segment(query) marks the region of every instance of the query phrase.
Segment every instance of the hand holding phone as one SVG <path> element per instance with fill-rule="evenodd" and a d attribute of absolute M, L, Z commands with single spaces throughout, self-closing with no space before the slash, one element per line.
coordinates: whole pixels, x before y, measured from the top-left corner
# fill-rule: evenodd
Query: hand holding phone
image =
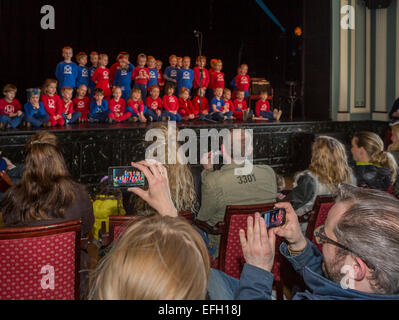
<path fill-rule="evenodd" d="M 126 188 L 139 187 L 141 188 L 145 186 L 146 182 L 145 175 L 139 170 L 133 167 L 112 167 L 108 169 L 109 183 L 112 188 Z"/>
<path fill-rule="evenodd" d="M 281 208 L 282 209 L 276 209 L 268 211 L 261 213 L 261 215 L 265 220 L 267 229 L 276 228 L 281 226 L 285 224 L 286 220 L 286 213 L 285 209 Z"/>

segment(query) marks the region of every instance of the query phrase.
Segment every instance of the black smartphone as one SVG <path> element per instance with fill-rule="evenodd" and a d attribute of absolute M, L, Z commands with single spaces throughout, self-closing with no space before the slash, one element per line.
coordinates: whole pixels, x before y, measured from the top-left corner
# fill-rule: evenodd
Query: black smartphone
<path fill-rule="evenodd" d="M 285 224 L 286 220 L 286 213 L 285 209 L 275 209 L 273 210 L 272 210 L 261 213 L 261 215 L 265 220 L 266 224 L 266 228 L 269 229 L 279 227 Z"/>
<path fill-rule="evenodd" d="M 108 170 L 109 181 L 109 185 L 113 188 L 125 188 L 125 189 L 134 187 L 138 187 L 142 188 L 146 185 L 146 181 L 144 173 L 137 169 L 133 167 L 110 167 Z"/>

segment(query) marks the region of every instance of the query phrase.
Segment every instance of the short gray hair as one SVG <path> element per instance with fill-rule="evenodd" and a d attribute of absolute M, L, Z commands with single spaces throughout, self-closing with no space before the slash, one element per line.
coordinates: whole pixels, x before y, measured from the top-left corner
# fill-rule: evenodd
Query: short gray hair
<path fill-rule="evenodd" d="M 352 250 L 366 263 L 371 270 L 372 274 L 370 281 L 372 288 L 376 294 L 397 294 L 399 291 L 399 200 L 384 191 L 359 188 L 346 184 L 341 184 L 338 192 L 338 196 L 336 202 L 346 202 L 351 205 L 337 224 L 334 231 L 339 243 L 340 243 Z M 341 249 L 338 252 L 339 256 L 349 254 L 346 252 Z"/>

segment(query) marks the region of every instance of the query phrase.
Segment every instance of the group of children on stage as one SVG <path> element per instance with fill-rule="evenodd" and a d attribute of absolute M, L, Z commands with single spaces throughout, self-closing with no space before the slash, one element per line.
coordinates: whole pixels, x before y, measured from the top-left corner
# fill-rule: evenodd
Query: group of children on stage
<path fill-rule="evenodd" d="M 16 128 L 22 123 L 27 127 L 52 127 L 79 122 L 98 122 L 102 123 L 162 121 L 203 120 L 209 119 L 215 121 L 252 119 L 254 115 L 248 106 L 250 78 L 247 74 L 248 66 L 244 64 L 238 69 L 238 74 L 232 82 L 233 92 L 225 87 L 225 81 L 221 60 L 212 59 L 210 70 L 205 69 L 206 57 L 198 57 L 195 68 L 191 69 L 191 57 L 179 58 L 172 54 L 169 59 L 170 66 L 162 73 L 162 62 L 153 57 L 142 54 L 138 56 L 136 68 L 129 60 L 129 53 L 121 52 L 117 58 L 117 62 L 108 69 L 108 55 L 94 52 L 90 54 L 91 67 L 87 68 L 88 56 L 82 52 L 75 57 L 78 65 L 72 62 L 73 48 L 65 47 L 62 52 L 64 59 L 56 68 L 56 79 L 46 79 L 42 89 L 27 89 L 28 101 L 22 110 L 19 100 L 15 99 L 17 88 L 11 84 L 5 86 L 3 90 L 4 98 L 0 100 L 0 128 Z M 281 111 L 271 109 L 267 92 L 262 92 L 255 111 L 256 117 L 271 120 L 281 120 Z M 190 99 L 192 93 L 197 95 Z"/>

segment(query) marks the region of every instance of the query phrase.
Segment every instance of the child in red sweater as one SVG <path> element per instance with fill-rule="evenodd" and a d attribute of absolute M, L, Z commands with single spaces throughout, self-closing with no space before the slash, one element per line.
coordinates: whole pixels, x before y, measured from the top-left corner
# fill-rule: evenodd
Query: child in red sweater
<path fill-rule="evenodd" d="M 53 79 L 46 79 L 46 80 L 43 86 L 43 93 L 40 100 L 43 104 L 46 111 L 50 118 L 49 119 L 50 124 L 54 127 L 58 125 L 59 126 L 63 126 L 65 122 L 61 114 L 62 105 L 62 101 L 60 97 L 57 93 L 57 80 Z"/>
<path fill-rule="evenodd" d="M 181 122 L 182 119 L 178 112 L 179 106 L 179 102 L 177 98 L 174 94 L 175 88 L 173 84 L 169 83 L 168 83 L 165 88 L 165 94 L 163 98 L 163 103 L 164 111 L 162 115 L 163 118 L 166 118 L 170 120 L 170 121 L 174 121 Z"/>
<path fill-rule="evenodd" d="M 156 60 L 156 68 L 158 72 L 158 84 L 161 93 L 163 91 L 165 85 L 165 81 L 162 69 L 162 66 L 163 64 L 161 60 Z"/>
<path fill-rule="evenodd" d="M 108 122 L 112 124 L 113 123 L 118 122 L 124 122 L 130 118 L 131 118 L 132 114 L 129 112 L 125 112 L 126 108 L 126 103 L 124 99 L 122 97 L 122 90 L 119 86 L 114 86 L 112 90 L 113 96 L 114 97 L 110 100 L 109 107 L 110 112 L 108 115 Z"/>
<path fill-rule="evenodd" d="M 160 96 L 160 87 L 157 85 L 155 85 L 151 87 L 150 92 L 150 96 L 148 96 L 146 100 L 147 112 L 147 119 L 150 121 L 158 121 L 161 119 L 162 115 L 162 99 L 158 96 Z"/>
<path fill-rule="evenodd" d="M 141 91 L 141 98 L 144 102 L 147 96 L 147 85 L 150 79 L 149 69 L 145 66 L 147 62 L 147 56 L 144 54 L 139 54 L 138 58 L 137 59 L 137 66 L 134 70 L 132 74 L 132 79 L 134 82 L 134 88 L 139 88 Z"/>
<path fill-rule="evenodd" d="M 261 98 L 258 101 L 256 105 L 255 113 L 257 117 L 266 120 L 270 120 L 274 121 L 275 120 L 279 121 L 282 115 L 282 111 L 280 110 L 274 109 L 272 113 L 270 103 L 268 99 L 268 94 L 266 91 L 262 91 L 260 95 Z"/>
<path fill-rule="evenodd" d="M 205 97 L 205 92 L 206 92 L 205 88 L 199 88 L 197 92 L 198 92 L 196 97 L 194 98 L 192 102 L 195 109 L 198 110 L 199 114 L 199 119 L 201 120 L 205 120 L 208 118 L 209 112 L 209 103 L 207 99 Z"/>
<path fill-rule="evenodd" d="M 247 104 L 245 100 L 245 94 L 244 92 L 240 90 L 241 91 L 237 91 L 236 98 L 233 103 L 234 103 L 234 106 L 233 115 L 236 119 L 241 120 L 250 120 L 253 118 L 253 114 L 252 110 L 248 110 Z"/>
<path fill-rule="evenodd" d="M 128 107 L 126 108 L 126 112 L 130 112 L 131 116 L 128 120 L 131 122 L 135 122 L 139 121 L 144 123 L 148 121 L 147 120 L 145 116 L 145 107 L 143 102 L 141 98 L 141 92 L 140 88 L 133 88 L 132 93 L 131 91 L 131 96 L 128 102 Z"/>
<path fill-rule="evenodd" d="M 15 129 L 20 125 L 23 120 L 24 116 L 20 102 L 15 98 L 17 91 L 17 87 L 12 84 L 7 84 L 3 90 L 4 98 L 0 100 L 0 128 L 9 129 L 7 128 L 11 127 Z"/>
<path fill-rule="evenodd" d="M 92 80 L 96 84 L 96 88 L 101 88 L 104 92 L 104 99 L 109 100 L 111 96 L 110 84 L 109 83 L 110 70 L 106 67 L 108 64 L 108 55 L 104 54 L 100 54 L 99 59 L 99 66 L 95 71 L 93 75 Z"/>
<path fill-rule="evenodd" d="M 194 81 L 193 85 L 194 89 L 203 88 L 207 89 L 209 85 L 210 79 L 209 73 L 207 69 L 205 69 L 206 63 L 206 57 L 202 56 L 199 56 L 196 62 L 197 66 L 193 69 L 194 73 Z M 202 76 L 201 75 L 201 70 L 202 72 Z M 202 82 L 201 79 L 201 77 L 202 78 Z"/>
<path fill-rule="evenodd" d="M 213 72 L 210 75 L 210 83 L 208 93 L 208 100 L 211 101 L 214 97 L 214 91 L 216 88 L 220 88 L 224 89 L 225 87 L 225 76 L 223 72 L 221 72 L 223 65 L 222 60 L 217 60 L 214 64 Z"/>
<path fill-rule="evenodd" d="M 194 107 L 192 103 L 189 98 L 189 93 L 190 93 L 189 89 L 185 88 L 180 89 L 179 100 L 179 114 L 181 115 L 182 119 L 186 121 L 195 119 L 199 113 L 197 109 L 194 109 Z"/>
<path fill-rule="evenodd" d="M 238 75 L 236 77 L 236 82 L 235 86 L 237 89 L 237 91 L 244 91 L 244 95 L 245 99 L 249 98 L 250 81 L 250 77 L 247 75 L 248 71 L 248 65 L 244 64 L 242 64 L 239 69 Z"/>
<path fill-rule="evenodd" d="M 90 112 L 90 98 L 86 96 L 88 89 L 85 85 L 81 84 L 77 90 L 76 96 L 73 100 L 74 108 L 74 110 L 79 112 L 81 113 L 81 117 L 79 118 L 79 122 L 81 123 L 88 122 L 87 116 Z"/>
<path fill-rule="evenodd" d="M 229 113 L 233 114 L 234 108 L 234 104 L 232 100 L 231 99 L 231 90 L 227 88 L 225 88 L 223 92 L 223 99 L 225 103 L 224 112 L 225 113 Z M 235 119 L 234 116 L 231 116 L 230 119 L 233 120 Z"/>
<path fill-rule="evenodd" d="M 61 114 L 66 125 L 67 124 L 71 124 L 76 123 L 81 116 L 81 112 L 75 112 L 73 105 L 74 105 L 72 99 L 73 93 L 73 89 L 69 87 L 64 87 L 61 89 L 62 95 L 62 105 Z"/>

